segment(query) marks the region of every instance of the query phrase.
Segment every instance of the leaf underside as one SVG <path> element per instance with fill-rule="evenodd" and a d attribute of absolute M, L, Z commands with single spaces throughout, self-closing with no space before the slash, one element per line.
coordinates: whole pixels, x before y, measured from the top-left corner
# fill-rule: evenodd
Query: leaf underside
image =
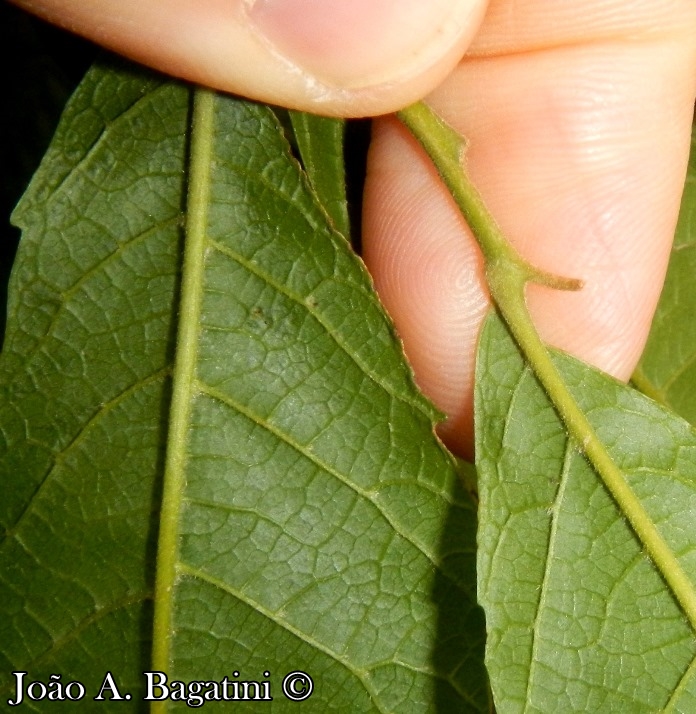
<path fill-rule="evenodd" d="M 696 638 L 667 588 L 604 487 L 566 433 L 547 398 L 498 317 L 490 317 L 482 335 L 477 368 L 477 461 L 480 499 L 478 568 L 480 601 L 486 613 L 488 636 L 486 658 L 498 712 L 676 711 L 691 712 L 696 709 Z M 689 576 L 696 577 L 696 435 L 689 424 L 632 389 L 562 354 L 553 357 L 570 389 Z"/>
<path fill-rule="evenodd" d="M 295 160 L 272 110 L 223 96 L 215 98 L 203 267 L 197 275 L 182 265 L 190 161 L 192 89 L 132 70 L 97 67 L 91 71 L 68 106 L 53 144 L 13 218 L 24 232 L 10 288 L 8 331 L 0 366 L 0 523 L 0 701 L 12 692 L 10 671 L 27 670 L 37 679 L 59 671 L 65 681 L 80 679 L 92 693 L 109 670 L 133 700 L 113 704 L 121 711 L 142 711 L 142 672 L 150 667 L 154 583 L 161 497 L 172 485 L 163 481 L 174 364 L 184 348 L 175 338 L 180 321 L 192 318 L 179 310 L 182 280 L 193 281 L 202 298 L 186 436 L 180 511 L 176 515 L 176 577 L 169 597 L 173 620 L 170 637 L 170 678 L 211 680 L 239 671 L 242 678 L 259 680 L 270 670 L 274 711 L 292 707 L 279 692 L 282 675 L 297 668 L 312 674 L 316 688 L 306 711 L 487 711 L 489 695 L 482 661 L 483 621 L 474 593 L 475 509 L 432 431 L 435 412 L 418 393 L 362 266 L 335 227 L 337 206 L 325 207 Z M 340 196 L 340 186 L 326 186 L 325 195 Z"/>
<path fill-rule="evenodd" d="M 633 379 L 637 387 L 643 392 L 672 409 L 692 423 L 696 424 L 696 370 L 696 292 L 693 287 L 696 270 L 696 130 L 692 136 L 692 146 L 682 203 L 666 280 L 651 328 L 649 339 Z"/>
<path fill-rule="evenodd" d="M 345 124 L 342 120 L 324 118 L 303 112 L 288 111 L 294 137 L 304 169 L 321 204 L 325 209 L 336 230 L 347 238 L 350 236 L 350 229 L 346 193 L 345 163 L 343 153 L 343 141 Z"/>

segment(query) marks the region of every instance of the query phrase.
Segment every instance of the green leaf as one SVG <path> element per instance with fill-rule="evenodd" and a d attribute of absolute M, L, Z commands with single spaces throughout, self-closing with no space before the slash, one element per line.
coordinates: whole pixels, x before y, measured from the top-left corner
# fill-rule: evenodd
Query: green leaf
<path fill-rule="evenodd" d="M 692 397 L 696 391 L 696 323 L 694 316 L 696 309 L 696 292 L 693 287 L 696 270 L 696 130 L 692 138 L 692 148 L 679 219 L 665 285 L 656 312 L 647 344 L 633 379 L 634 383 L 645 393 L 674 410 L 692 423 L 696 425 L 696 400 Z"/>
<path fill-rule="evenodd" d="M 155 663 L 179 680 L 234 678 L 271 681 L 274 712 L 297 707 L 280 692 L 283 674 L 300 668 L 315 679 L 308 711 L 487 711 L 489 694 L 482 660 L 483 618 L 474 600 L 475 509 L 432 430 L 435 411 L 416 390 L 391 328 L 370 287 L 369 279 L 296 163 L 273 111 L 261 106 L 203 92 L 126 69 L 91 70 L 67 108 L 52 146 L 14 216 L 24 233 L 10 288 L 8 331 L 0 365 L 0 524 L 0 702 L 12 694 L 12 670 L 45 680 L 52 673 L 83 682 L 92 697 L 108 670 L 132 700 L 113 704 L 121 711 L 143 711 L 143 673 Z M 51 703 L 51 711 L 74 711 L 69 703 Z"/>
<path fill-rule="evenodd" d="M 290 111 L 289 116 L 304 168 L 321 204 L 325 207 L 336 229 L 346 237 L 350 236 L 350 229 L 346 198 L 345 165 L 343 150 L 343 142 L 345 131 L 345 123 L 341 120 L 320 117 L 302 112 Z"/>
<path fill-rule="evenodd" d="M 599 479 L 571 441 L 546 396 L 499 319 L 491 318 L 484 329 L 478 355 L 476 398 L 480 517 L 478 565 L 480 601 L 485 610 L 488 630 L 486 659 L 498 712 L 619 712 L 694 711 L 696 700 L 696 639 L 673 597 Z M 696 572 L 694 521 L 696 517 L 696 435 L 688 424 L 637 392 L 564 355 L 554 354 L 554 360 L 569 388 L 691 580 Z"/>

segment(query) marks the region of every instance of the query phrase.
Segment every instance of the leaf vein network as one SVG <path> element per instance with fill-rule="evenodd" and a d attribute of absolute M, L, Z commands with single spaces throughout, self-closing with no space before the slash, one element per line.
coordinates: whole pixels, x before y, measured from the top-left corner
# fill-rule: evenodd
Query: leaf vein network
<path fill-rule="evenodd" d="M 8 526 L 4 533 L 0 538 L 0 551 L 8 544 L 20 528 L 23 520 L 31 511 L 32 506 L 49 480 L 59 461 L 75 447 L 79 445 L 82 439 L 92 426 L 135 393 L 155 382 L 168 376 L 171 368 L 165 367 L 130 385 L 107 403 L 100 405 L 99 409 L 93 414 L 77 432 L 69 443 L 59 450 L 54 452 L 52 448 L 39 442 L 35 443 L 53 454 L 50 464 L 31 495 L 28 499 L 25 507 L 12 525 Z"/>
<path fill-rule="evenodd" d="M 230 408 L 264 429 L 272 436 L 286 444 L 321 470 L 347 487 L 361 498 L 370 503 L 396 534 L 410 544 L 430 562 L 434 569 L 440 571 L 453 585 L 457 589 L 466 593 L 462 586 L 440 567 L 434 554 L 428 552 L 418 543 L 401 530 L 398 525 L 374 499 L 373 493 L 363 489 L 348 479 L 337 470 L 317 457 L 288 435 L 265 420 L 229 396 L 199 381 L 198 388 L 200 392 Z"/>
<path fill-rule="evenodd" d="M 209 244 L 216 250 L 236 262 L 241 266 L 261 279 L 274 289 L 305 309 L 322 327 L 329 335 L 338 347 L 360 370 L 364 374 L 378 386 L 388 393 L 392 398 L 409 406 L 417 408 L 421 413 L 425 413 L 424 407 L 413 400 L 396 393 L 392 387 L 386 383 L 365 364 L 341 338 L 339 333 L 321 317 L 321 313 L 314 308 L 298 294 L 278 282 L 255 264 L 231 249 L 215 241 L 208 239 Z"/>
<path fill-rule="evenodd" d="M 71 641 L 76 639 L 81 633 L 91 625 L 112 614 L 124 608 L 139 604 L 151 599 L 151 593 L 144 592 L 138 594 L 132 593 L 111 603 L 106 607 L 99 608 L 77 623 L 74 628 L 58 639 L 54 639 L 49 647 L 35 659 L 28 663 L 22 663 L 21 666 L 28 669 L 30 665 L 37 667 L 53 654 Z M 0 693 L 14 690 L 14 685 L 0 688 Z"/>
<path fill-rule="evenodd" d="M 140 105 L 153 99 L 158 93 L 172 90 L 169 84 L 163 83 L 138 97 L 118 115 L 111 119 L 101 118 L 104 124 L 102 129 L 89 147 L 87 147 L 82 157 L 70 167 L 70 169 L 51 190 L 51 194 L 44 203 L 45 208 L 50 206 L 56 196 L 63 191 L 70 192 L 70 180 L 81 175 L 82 168 L 91 160 L 101 147 L 109 138 L 111 133 L 121 124 L 130 120 L 131 115 L 140 110 Z"/>
<path fill-rule="evenodd" d="M 82 274 L 78 280 L 66 290 L 60 292 L 60 303 L 52 315 L 44 333 L 36 342 L 26 355 L 20 355 L 26 363 L 30 361 L 47 342 L 52 335 L 52 331 L 55 327 L 59 317 L 67 308 L 70 299 L 91 277 L 98 275 L 99 271 L 115 259 L 121 256 L 130 248 L 147 239 L 156 231 L 176 224 L 181 220 L 181 216 L 177 215 L 168 219 L 161 221 L 138 234 L 129 238 L 125 242 L 117 244 L 116 249 L 107 255 L 91 268 Z M 13 317 L 8 316 L 8 322 Z"/>
<path fill-rule="evenodd" d="M 264 616 L 268 620 L 281 627 L 311 647 L 322 652 L 347 670 L 361 682 L 371 699 L 377 706 L 380 714 L 389 714 L 389 710 L 382 707 L 367 682 L 367 671 L 358 669 L 338 654 L 317 640 L 295 627 L 277 614 L 247 596 L 241 591 L 227 583 L 211 576 L 199 569 L 179 561 L 177 569 L 180 575 L 185 575 L 202 581 L 228 594 Z"/>

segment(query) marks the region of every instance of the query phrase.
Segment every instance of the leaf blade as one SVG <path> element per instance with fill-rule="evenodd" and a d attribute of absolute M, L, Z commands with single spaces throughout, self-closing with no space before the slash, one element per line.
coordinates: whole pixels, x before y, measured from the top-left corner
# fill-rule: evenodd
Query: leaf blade
<path fill-rule="evenodd" d="M 36 675 L 64 672 L 65 677 L 79 673 L 88 688 L 98 687 L 111 664 L 118 665 L 122 684 L 136 696 L 142 691 L 141 674 L 151 630 L 142 624 L 150 609 L 153 518 L 162 440 L 160 417 L 168 397 L 169 327 L 178 268 L 179 216 L 185 153 L 178 138 L 185 129 L 187 97 L 152 77 L 125 72 L 90 74 L 70 105 L 47 158 L 14 215 L 24 233 L 11 285 L 8 330 L 0 365 L 2 377 L 0 470 L 3 485 L 0 584 L 4 612 L 14 616 L 3 619 L 3 671 L 0 688 L 9 693 L 9 673 L 32 661 Z M 157 138 L 154 151 L 139 154 L 130 169 L 141 173 L 118 211 L 107 200 L 124 176 L 113 160 L 121 146 L 130 144 L 133 121 Z M 149 294 L 135 317 L 130 295 Z M 122 651 L 113 644 L 117 638 L 132 645 Z M 99 557 L 85 553 L 85 541 Z M 111 229 L 98 229 L 109 218 Z M 151 102 L 163 111 L 153 115 Z M 43 208 L 53 216 L 46 222 Z"/>
<path fill-rule="evenodd" d="M 489 629 L 488 662 L 499 711 L 585 711 L 598 707 L 612 710 L 655 711 L 677 696 L 693 697 L 693 684 L 678 685 L 691 667 L 696 649 L 694 636 L 659 576 L 644 558 L 635 537 L 589 467 L 574 450 L 547 400 L 520 358 L 501 324 L 488 322 L 481 347 L 479 414 L 488 419 L 478 434 L 481 523 L 479 560 L 481 601 L 486 610 Z M 688 425 L 631 390 L 561 355 L 556 361 L 575 396 L 625 472 L 632 486 L 693 579 L 693 543 L 686 526 L 696 505 L 693 472 L 694 435 Z M 684 474 L 681 482 L 673 473 Z"/>
<path fill-rule="evenodd" d="M 185 485 L 173 489 L 182 507 L 170 509 L 175 572 L 169 597 L 173 623 L 155 636 L 170 638 L 170 676 L 206 680 L 239 669 L 248 679 L 263 679 L 268 670 L 281 712 L 280 679 L 291 666 L 316 674 L 315 709 L 344 711 L 356 702 L 366 711 L 427 711 L 436 705 L 470 711 L 486 710 L 488 693 L 481 658 L 483 623 L 473 597 L 474 508 L 432 432 L 435 411 L 418 392 L 362 266 L 333 228 L 293 158 L 271 110 L 215 96 L 211 159 L 203 161 L 211 189 L 202 265 L 182 268 L 182 219 L 187 184 L 190 90 L 141 75 L 95 69 L 75 97 L 51 152 L 17 215 L 26 233 L 12 287 L 13 317 L 2 359 L 2 450 L 3 527 L 25 510 L 28 520 L 20 533 L 7 530 L 0 574 L 3 633 L 4 673 L 21 667 L 40 677 L 56 670 L 97 687 L 108 669 L 133 696 L 132 710 L 141 710 L 142 672 L 151 668 L 153 574 L 165 451 L 185 447 Z M 181 443 L 167 435 L 177 319 L 195 326 L 195 376 L 177 381 L 191 409 Z M 200 322 L 178 307 L 187 269 L 202 295 Z M 73 479 L 68 489 L 47 466 L 66 448 L 83 443 L 69 470 Z M 109 563 L 102 584 L 89 580 Z M 42 630 L 31 613 L 47 611 Z M 46 506 L 36 488 L 52 496 Z M 89 656 L 98 644 L 101 658 Z"/>
<path fill-rule="evenodd" d="M 691 153 L 678 223 L 664 287 L 653 321 L 647 343 L 633 377 L 633 381 L 639 389 L 652 398 L 669 407 L 693 424 L 696 423 L 696 413 L 691 396 L 696 385 L 696 334 L 692 317 L 696 303 L 693 288 L 693 276 L 696 266 L 696 131 L 692 136 Z"/>
<path fill-rule="evenodd" d="M 350 236 L 350 228 L 346 197 L 345 166 L 343 151 L 343 143 L 346 123 L 342 120 L 321 117 L 298 111 L 289 111 L 289 116 L 304 168 L 320 202 L 325 208 L 332 221 L 335 228 L 346 237 Z"/>
<path fill-rule="evenodd" d="M 381 347 L 390 329 L 370 296 L 366 275 L 342 238 L 331 230 L 311 191 L 302 193 L 304 185 L 283 149 L 285 143 L 272 114 L 256 107 L 219 101 L 216 106 L 216 155 L 211 167 L 212 185 L 200 351 L 181 546 L 182 588 L 217 586 L 219 596 L 244 601 L 311 649 L 348 668 L 359 684 L 360 699 L 378 708 L 428 707 L 429 671 L 426 630 L 409 623 L 408 610 L 427 596 L 426 574 L 434 567 L 437 556 L 431 534 L 438 529 L 448 503 L 436 500 L 446 457 L 427 479 L 407 480 L 393 472 L 382 486 L 382 468 L 399 454 L 403 469 L 424 473 L 415 426 L 421 431 L 435 412 L 411 389 L 408 369 L 386 357 Z M 272 485 L 273 477 L 261 468 L 269 452 L 284 454 L 279 462 L 291 465 L 279 478 L 291 487 L 279 501 L 265 499 L 257 481 Z M 375 686 L 384 676 L 411 689 L 411 700 L 383 702 Z M 389 495 L 406 489 L 431 513 L 415 514 Z M 360 554 L 357 560 L 318 557 L 317 546 L 326 539 L 341 553 Z M 391 573 L 393 595 L 380 594 L 375 581 L 383 567 Z M 177 666 L 183 669 L 194 639 L 189 635 L 183 645 L 174 644 Z M 335 621 L 340 602 L 350 602 L 354 614 L 345 621 Z M 221 355 L 244 354 L 230 370 L 221 368 Z M 232 150 L 227 138 L 235 130 L 241 133 L 241 145 Z M 224 545 L 213 536 L 222 521 L 226 524 Z M 246 199 L 246 195 L 265 196 L 258 209 Z M 234 347 L 248 341 L 251 335 L 254 353 Z M 206 647 L 207 639 L 198 632 L 197 647 Z M 353 340 L 360 324 L 362 339 Z M 374 640 L 378 621 L 381 638 Z M 324 699 L 322 706 L 339 706 Z M 244 564 L 254 561 L 253 573 Z"/>

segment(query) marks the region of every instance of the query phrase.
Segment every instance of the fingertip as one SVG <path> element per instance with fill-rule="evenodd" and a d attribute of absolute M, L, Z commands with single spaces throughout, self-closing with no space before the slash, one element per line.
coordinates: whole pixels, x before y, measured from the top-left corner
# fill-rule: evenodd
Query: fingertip
<path fill-rule="evenodd" d="M 363 236 L 363 255 L 381 299 L 394 320 L 418 385 L 440 410 L 448 415 L 446 421 L 439 425 L 438 432 L 448 447 L 465 458 L 473 457 L 473 404 L 474 358 L 479 327 L 489 307 L 483 276 L 482 258 L 460 214 L 452 206 L 452 202 L 430 162 L 412 138 L 394 119 L 387 118 L 376 121 L 369 158 L 365 192 Z"/>
<path fill-rule="evenodd" d="M 328 103 L 339 100 L 341 94 L 361 107 L 361 113 L 379 114 L 394 110 L 421 97 L 440 82 L 460 59 L 481 21 L 485 4 L 482 0 L 432 0 L 426 3 L 414 0 L 251 0 L 249 14 L 252 23 L 271 49 L 319 83 L 327 94 Z"/>
<path fill-rule="evenodd" d="M 391 112 L 421 98 L 441 82 L 460 59 L 482 19 L 485 0 L 357 0 L 151 0 L 93 0 L 88 3 L 75 3 L 70 0 L 17 0 L 18 4 L 39 16 L 140 62 L 181 78 L 261 101 L 328 115 L 365 116 Z"/>
<path fill-rule="evenodd" d="M 624 380 L 630 377 L 645 341 L 664 276 L 683 183 L 693 107 L 692 61 L 682 62 L 683 50 L 677 45 L 630 43 L 576 47 L 503 58 L 467 58 L 450 78 L 429 100 L 448 121 L 470 139 L 467 169 L 504 233 L 527 260 L 550 273 L 583 279 L 583 290 L 571 293 L 532 285 L 527 290 L 527 302 L 542 339 Z M 467 271 L 467 251 L 477 252 L 469 232 L 429 164 L 406 134 L 388 120 L 378 121 L 366 188 L 364 242 L 366 260 L 375 277 L 375 284 L 400 333 L 420 387 L 450 418 L 440 430 L 449 448 L 470 456 L 475 344 L 487 306 L 480 269 Z"/>

